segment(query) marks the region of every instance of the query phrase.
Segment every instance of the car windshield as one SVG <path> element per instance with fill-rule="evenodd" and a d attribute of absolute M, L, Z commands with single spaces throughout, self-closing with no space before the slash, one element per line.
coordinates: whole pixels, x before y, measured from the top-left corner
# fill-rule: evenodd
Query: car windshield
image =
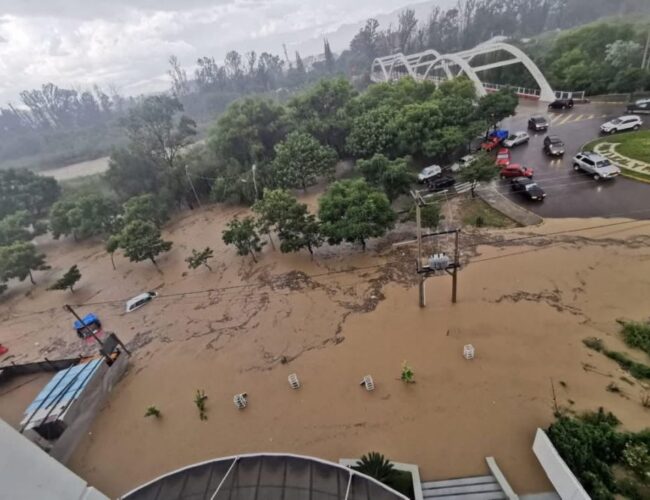
<path fill-rule="evenodd" d="M 510 140 L 513 140 L 517 138 L 519 136 L 515 135 L 511 135 L 507 138 Z"/>
<path fill-rule="evenodd" d="M 550 139 L 549 139 L 551 144 L 557 146 L 563 146 L 564 144 L 562 140 L 557 137 L 550 137 Z"/>
<path fill-rule="evenodd" d="M 619 119 L 615 119 L 610 122 L 610 123 L 616 125 L 621 123 L 622 121 Z"/>
<path fill-rule="evenodd" d="M 529 191 L 534 188 L 538 188 L 537 187 L 536 183 L 530 183 L 526 185 L 525 184 L 525 188 L 528 192 Z"/>
<path fill-rule="evenodd" d="M 603 168 L 608 167 L 612 165 L 610 161 L 606 159 L 596 162 L 596 168 Z"/>

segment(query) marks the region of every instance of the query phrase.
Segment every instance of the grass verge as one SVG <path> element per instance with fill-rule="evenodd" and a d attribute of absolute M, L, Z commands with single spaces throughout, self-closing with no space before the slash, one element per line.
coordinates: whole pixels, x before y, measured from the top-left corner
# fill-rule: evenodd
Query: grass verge
<path fill-rule="evenodd" d="M 498 211 L 494 209 L 482 200 L 478 198 L 467 198 L 460 203 L 460 217 L 464 225 L 468 226 L 500 228 L 510 228 L 517 227 L 516 223 Z"/>

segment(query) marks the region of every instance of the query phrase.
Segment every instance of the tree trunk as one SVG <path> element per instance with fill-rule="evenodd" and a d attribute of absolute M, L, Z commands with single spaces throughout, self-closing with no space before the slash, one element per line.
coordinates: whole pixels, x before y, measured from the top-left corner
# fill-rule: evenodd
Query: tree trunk
<path fill-rule="evenodd" d="M 149 256 L 149 258 L 159 272 L 160 272 L 160 268 L 159 268 L 155 259 L 153 256 Z"/>
<path fill-rule="evenodd" d="M 311 243 L 307 242 L 306 245 L 310 254 L 311 260 L 313 260 L 314 256 L 314 252 Z"/>
<path fill-rule="evenodd" d="M 116 270 L 116 267 L 114 261 L 114 253 L 112 252 L 111 251 L 110 256 L 113 269 L 114 270 Z"/>
<path fill-rule="evenodd" d="M 69 286 L 71 292 L 74 293 L 74 284 L 71 284 L 70 287 Z"/>
<path fill-rule="evenodd" d="M 208 262 L 204 262 L 204 264 L 210 271 L 211 273 L 213 270 L 209 264 L 206 263 Z"/>
<path fill-rule="evenodd" d="M 34 286 L 36 284 L 34 280 L 32 275 L 31 270 L 28 270 L 28 274 L 31 282 Z"/>
<path fill-rule="evenodd" d="M 275 252 L 276 248 L 270 232 L 268 233 L 267 233 L 269 241 L 270 241 L 272 248 Z"/>
<path fill-rule="evenodd" d="M 258 262 L 255 256 L 255 255 L 254 251 L 250 250 L 249 249 L 249 253 L 253 259 L 256 264 Z"/>
<path fill-rule="evenodd" d="M 362 250 L 364 253 L 366 250 L 366 242 L 364 238 L 361 238 Z"/>

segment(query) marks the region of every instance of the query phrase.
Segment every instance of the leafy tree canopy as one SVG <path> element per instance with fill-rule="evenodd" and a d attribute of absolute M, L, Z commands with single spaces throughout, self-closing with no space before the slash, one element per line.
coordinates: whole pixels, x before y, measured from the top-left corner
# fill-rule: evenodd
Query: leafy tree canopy
<path fill-rule="evenodd" d="M 135 220 L 142 220 L 152 222 L 159 227 L 163 225 L 168 220 L 168 211 L 166 206 L 159 198 L 152 194 L 144 194 L 138 196 L 132 197 L 123 204 L 123 211 L 122 215 L 124 224 L 127 224 Z"/>
<path fill-rule="evenodd" d="M 408 192 L 411 186 L 415 181 L 415 177 L 411 174 L 408 164 L 408 159 L 404 158 L 391 161 L 383 155 L 377 154 L 368 160 L 359 160 L 358 166 L 366 181 L 372 185 L 380 188 L 384 191 L 391 202 L 400 195 Z"/>
<path fill-rule="evenodd" d="M 36 175 L 32 171 L 25 169 L 16 170 L 10 169 L 8 170 L 0 170 L 0 219 L 17 211 L 27 211 L 33 219 L 42 216 L 59 197 L 61 193 L 60 186 L 54 178 Z"/>
<path fill-rule="evenodd" d="M 119 246 L 123 251 L 124 255 L 129 258 L 132 262 L 138 262 L 149 259 L 157 268 L 156 257 L 160 254 L 169 251 L 172 246 L 172 242 L 162 240 L 160 230 L 153 222 L 136 219 L 126 224 L 117 237 L 119 242 Z"/>
<path fill-rule="evenodd" d="M 208 260 L 214 257 L 214 251 L 209 247 L 205 247 L 203 250 L 199 251 L 192 249 L 192 255 L 186 258 L 185 261 L 187 262 L 190 269 L 195 269 L 203 265 L 212 271 L 212 267 L 208 264 Z"/>
<path fill-rule="evenodd" d="M 396 215 L 390 206 L 390 202 L 384 193 L 371 187 L 362 179 L 335 182 L 319 200 L 319 216 L 322 234 L 327 237 L 329 244 L 338 244 L 342 241 L 347 241 L 351 243 L 360 243 L 365 250 L 367 238 L 383 236 L 394 224 Z"/>
<path fill-rule="evenodd" d="M 50 211 L 50 229 L 55 239 L 72 234 L 75 239 L 80 240 L 110 232 L 116 215 L 118 211 L 116 202 L 99 194 L 90 194 L 76 198 L 70 198 L 55 202 Z"/>
<path fill-rule="evenodd" d="M 468 182 L 472 183 L 471 190 L 473 197 L 476 186 L 479 182 L 488 182 L 495 178 L 499 173 L 499 169 L 495 167 L 493 158 L 486 153 L 480 153 L 474 162 L 464 168 L 460 171 L 459 178 L 464 182 Z"/>
<path fill-rule="evenodd" d="M 45 255 L 37 252 L 36 248 L 33 244 L 19 241 L 7 246 L 0 247 L 0 283 L 16 277 L 20 282 L 29 277 L 32 284 L 35 284 L 31 271 L 42 270 L 46 270 L 51 268 L 45 262 Z"/>
<path fill-rule="evenodd" d="M 255 252 L 260 252 L 265 242 L 261 242 L 260 238 L 257 232 L 255 220 L 249 216 L 240 221 L 237 217 L 227 224 L 227 228 L 223 231 L 222 236 L 224 243 L 228 245 L 235 245 L 238 255 L 244 256 L 249 255 L 257 262 Z"/>
<path fill-rule="evenodd" d="M 273 181 L 283 188 L 294 188 L 299 187 L 305 190 L 309 186 L 315 184 L 319 177 L 333 178 L 337 156 L 336 152 L 331 148 L 320 144 L 312 135 L 295 131 L 288 135 L 286 139 L 275 147 L 276 156 L 273 162 Z"/>
<path fill-rule="evenodd" d="M 479 104 L 477 112 L 477 117 L 489 124 L 494 126 L 503 119 L 513 115 L 518 104 L 518 98 L 512 90 L 506 88 L 484 96 L 479 100 Z"/>

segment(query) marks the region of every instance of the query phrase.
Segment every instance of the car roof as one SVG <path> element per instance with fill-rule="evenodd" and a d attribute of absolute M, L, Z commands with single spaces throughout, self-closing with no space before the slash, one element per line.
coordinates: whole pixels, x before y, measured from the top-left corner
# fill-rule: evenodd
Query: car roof
<path fill-rule="evenodd" d="M 522 176 L 520 177 L 515 177 L 513 180 L 513 181 L 524 184 L 530 184 L 535 182 L 531 179 L 527 177 Z"/>
<path fill-rule="evenodd" d="M 562 142 L 562 140 L 559 136 L 555 135 L 548 135 L 547 138 L 551 141 L 558 141 Z"/>
<path fill-rule="evenodd" d="M 643 98 L 645 99 L 641 99 L 634 101 L 636 102 L 630 103 L 633 105 L 638 105 L 648 103 L 650 103 L 650 98 Z"/>
<path fill-rule="evenodd" d="M 149 292 L 145 292 L 138 295 L 128 300 L 126 304 L 127 306 L 128 307 L 143 299 L 151 297 L 151 295 Z"/>
<path fill-rule="evenodd" d="M 530 118 L 532 120 L 542 120 L 546 121 L 546 117 L 545 117 L 541 115 L 535 115 Z"/>
<path fill-rule="evenodd" d="M 616 119 L 622 120 L 623 119 L 628 119 L 632 118 L 635 119 L 639 119 L 641 118 L 637 115 L 622 115 L 624 116 L 620 116 Z"/>
<path fill-rule="evenodd" d="M 582 151 L 584 152 L 579 153 L 595 161 L 608 160 L 605 157 L 597 153 L 590 151 Z"/>

